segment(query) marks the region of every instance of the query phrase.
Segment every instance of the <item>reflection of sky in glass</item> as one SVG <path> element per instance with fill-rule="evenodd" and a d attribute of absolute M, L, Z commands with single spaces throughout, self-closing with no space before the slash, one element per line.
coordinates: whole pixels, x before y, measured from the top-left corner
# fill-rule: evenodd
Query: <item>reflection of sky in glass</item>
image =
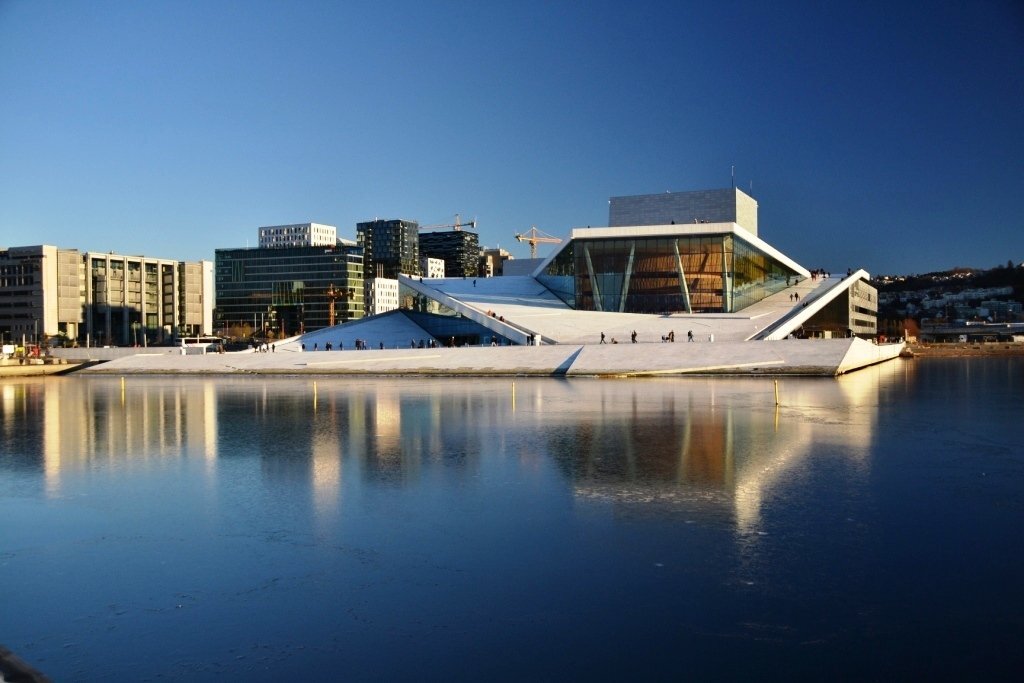
<path fill-rule="evenodd" d="M 355 672 L 409 677 L 428 661 L 451 673 L 432 653 L 454 631 L 474 645 L 473 671 L 507 655 L 508 639 L 541 658 L 525 658 L 512 669 L 528 676 L 545 660 L 553 672 L 611 634 L 652 652 L 651 672 L 673 671 L 677 648 L 716 652 L 745 642 L 753 654 L 762 638 L 797 649 L 803 640 L 823 638 L 830 658 L 865 634 L 864 610 L 885 622 L 918 617 L 928 609 L 879 598 L 894 528 L 942 513 L 912 507 L 923 484 L 943 488 L 960 451 L 930 442 L 938 460 L 905 472 L 910 445 L 957 434 L 959 449 L 979 441 L 1000 453 L 999 430 L 1012 422 L 1006 404 L 1022 366 L 890 363 L 834 380 L 787 378 L 778 381 L 779 406 L 772 378 L 623 380 L 290 378 L 54 378 L 1 384 L 0 512 L 10 522 L 0 557 L 0 583 L 14 587 L 20 630 L 0 616 L 0 631 L 17 634 L 9 645 L 60 679 L 85 666 L 110 673 L 137 671 L 201 678 L 219 670 L 243 676 L 253 643 L 269 642 L 268 666 L 284 666 L 300 646 L 318 649 L 300 660 L 307 673 L 320 674 L 342 657 Z M 405 639 L 407 667 L 349 651 L 390 647 L 395 638 Z M 132 629 L 148 635 L 135 644 L 145 659 L 104 662 Z M 609 650 L 593 661 L 594 673 L 630 669 Z M 1001 483 L 1000 468 L 1020 474 L 1020 463 L 1005 459 L 987 466 Z M 175 642 L 179 660 L 167 661 L 160 643 Z M 64 639 L 79 643 L 65 650 L 53 644 Z M 967 504 L 989 527 L 994 520 Z"/>

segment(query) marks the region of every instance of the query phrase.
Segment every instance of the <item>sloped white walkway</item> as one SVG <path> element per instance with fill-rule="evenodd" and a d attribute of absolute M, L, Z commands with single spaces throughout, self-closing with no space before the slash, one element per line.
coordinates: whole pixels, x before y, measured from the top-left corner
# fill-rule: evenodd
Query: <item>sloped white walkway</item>
<path fill-rule="evenodd" d="M 727 314 L 684 314 L 657 315 L 573 310 L 531 276 L 466 279 L 459 278 L 409 281 L 410 286 L 435 297 L 440 293 L 449 305 L 487 326 L 489 318 L 499 323 L 501 319 L 550 343 L 569 344 L 597 344 L 603 332 L 607 342 L 628 343 L 634 330 L 640 342 L 658 342 L 673 332 L 677 342 L 686 340 L 690 331 L 698 341 L 740 341 L 753 338 L 816 298 L 816 292 L 839 284 L 837 279 L 804 280 L 737 313 Z M 786 334 L 800 327 L 796 323 Z M 795 293 L 799 300 L 791 298 Z"/>

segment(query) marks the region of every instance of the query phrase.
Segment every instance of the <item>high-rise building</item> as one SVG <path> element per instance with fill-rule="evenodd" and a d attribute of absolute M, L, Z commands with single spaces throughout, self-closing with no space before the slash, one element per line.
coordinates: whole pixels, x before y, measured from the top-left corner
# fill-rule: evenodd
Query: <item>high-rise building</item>
<path fill-rule="evenodd" d="M 476 277 L 479 273 L 479 239 L 477 233 L 466 230 L 450 230 L 446 231 L 420 232 L 419 237 L 419 248 L 421 255 L 429 257 L 442 259 L 445 264 L 445 277 Z"/>
<path fill-rule="evenodd" d="M 215 253 L 216 302 L 216 327 L 218 331 L 232 336 L 249 327 L 249 333 L 257 332 L 270 333 L 279 338 L 334 325 L 364 317 L 364 277 L 362 249 L 351 241 L 337 240 L 332 246 L 217 249 Z"/>
<path fill-rule="evenodd" d="M 399 219 L 387 220 L 377 219 L 372 221 L 358 223 L 356 227 L 358 245 L 363 248 L 364 267 L 367 278 L 382 277 L 397 279 L 400 274 L 413 276 L 420 275 L 419 252 L 419 226 L 417 222 Z"/>
<path fill-rule="evenodd" d="M 182 336 L 212 334 L 213 288 L 212 263 L 208 261 L 191 262 L 96 252 L 82 253 L 75 249 L 62 249 L 48 245 L 13 247 L 0 252 L 0 331 L 5 339 L 28 340 L 33 338 L 56 337 L 81 344 L 139 345 L 161 343 Z"/>

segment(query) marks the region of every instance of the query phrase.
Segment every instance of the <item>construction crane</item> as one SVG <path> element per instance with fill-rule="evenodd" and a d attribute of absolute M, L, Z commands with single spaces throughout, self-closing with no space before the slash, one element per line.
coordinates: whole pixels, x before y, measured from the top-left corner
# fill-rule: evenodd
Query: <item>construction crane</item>
<path fill-rule="evenodd" d="M 339 299 L 346 299 L 350 300 L 354 299 L 354 289 L 350 287 L 347 292 L 345 290 L 337 288 L 331 283 L 325 293 L 328 303 L 328 310 L 329 326 L 334 327 L 336 319 L 335 301 Z"/>
<path fill-rule="evenodd" d="M 515 233 L 515 239 L 520 242 L 526 242 L 530 245 L 531 253 L 531 259 L 537 259 L 537 243 L 546 243 L 557 244 L 562 242 L 563 240 L 544 233 L 533 226 L 530 230 L 525 233 Z"/>
<path fill-rule="evenodd" d="M 453 229 L 456 231 L 461 231 L 464 227 L 475 231 L 478 221 L 475 219 L 463 224 L 460 220 L 460 214 L 455 214 L 455 222 L 452 224 L 438 224 L 422 226 L 419 227 L 419 231 L 439 229 Z"/>

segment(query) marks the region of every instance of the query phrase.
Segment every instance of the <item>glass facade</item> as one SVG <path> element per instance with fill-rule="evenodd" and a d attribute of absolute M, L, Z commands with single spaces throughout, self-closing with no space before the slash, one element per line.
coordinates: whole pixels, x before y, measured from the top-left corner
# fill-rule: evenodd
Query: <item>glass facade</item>
<path fill-rule="evenodd" d="M 479 269 L 479 239 L 477 233 L 462 230 L 460 231 L 424 232 L 419 234 L 419 252 L 421 256 L 440 259 L 445 262 L 445 277 L 477 277 Z"/>
<path fill-rule="evenodd" d="M 492 343 L 503 346 L 513 344 L 509 339 L 470 319 L 465 317 L 459 312 L 432 298 L 422 294 L 400 282 L 400 306 L 407 317 L 444 345 L 465 346 L 486 345 Z"/>
<path fill-rule="evenodd" d="M 419 223 L 400 219 L 388 220 L 379 220 L 357 223 L 356 230 L 357 243 L 363 249 L 365 270 L 367 277 L 383 277 L 396 280 L 400 274 L 413 276 L 420 274 L 419 257 Z"/>
<path fill-rule="evenodd" d="M 552 261 L 538 279 L 554 293 L 576 310 L 657 314 L 680 312 L 736 312 L 782 289 L 799 277 L 797 272 L 731 233 L 712 235 L 587 239 L 574 239 Z"/>
<path fill-rule="evenodd" d="M 363 259 L 361 247 L 339 246 L 333 247 L 256 248 L 215 250 L 216 329 L 226 336 L 235 336 L 231 330 L 250 328 L 280 338 L 364 317 L 363 284 Z"/>

